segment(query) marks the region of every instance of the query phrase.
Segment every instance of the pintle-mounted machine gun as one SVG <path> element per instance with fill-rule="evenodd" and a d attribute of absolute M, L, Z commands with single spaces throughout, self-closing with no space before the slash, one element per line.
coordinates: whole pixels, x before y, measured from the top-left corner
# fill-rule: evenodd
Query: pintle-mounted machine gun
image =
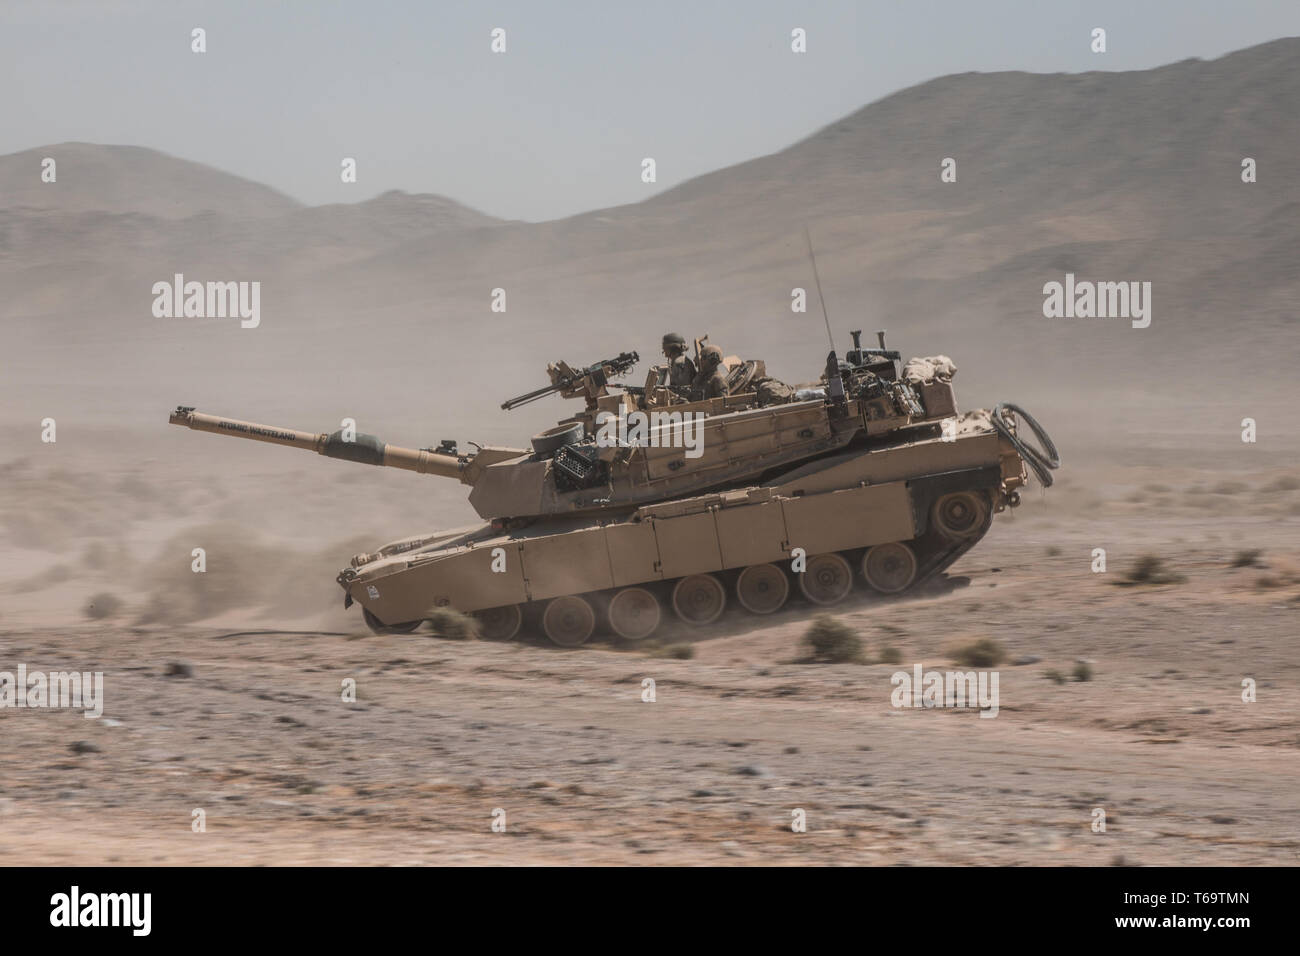
<path fill-rule="evenodd" d="M 609 380 L 627 373 L 639 360 L 638 352 L 622 352 L 616 357 L 597 362 L 584 368 L 574 369 L 563 360 L 549 365 L 547 370 L 552 384 L 509 399 L 500 406 L 503 410 L 510 410 L 559 392 L 564 398 L 585 397 L 590 408 L 597 398 L 605 394 Z"/>

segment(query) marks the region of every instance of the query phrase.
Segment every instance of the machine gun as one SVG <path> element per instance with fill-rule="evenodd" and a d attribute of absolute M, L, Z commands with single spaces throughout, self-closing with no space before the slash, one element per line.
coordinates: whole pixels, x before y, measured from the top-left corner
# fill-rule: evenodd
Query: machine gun
<path fill-rule="evenodd" d="M 614 358 L 600 361 L 584 368 L 574 369 L 562 360 L 547 367 L 552 381 L 550 385 L 509 399 L 500 406 L 504 410 L 509 410 L 558 392 L 567 397 L 585 396 L 590 400 L 604 393 L 604 389 L 610 378 L 627 373 L 639 360 L 639 354 L 633 351 L 622 353 Z"/>
<path fill-rule="evenodd" d="M 847 353 L 846 358 L 850 365 L 856 366 L 873 364 L 882 360 L 901 361 L 901 353 L 895 350 L 885 349 L 885 334 L 883 330 L 876 332 L 879 342 L 879 348 L 863 348 L 861 344 L 861 330 L 855 330 L 850 332 L 855 347 Z"/>

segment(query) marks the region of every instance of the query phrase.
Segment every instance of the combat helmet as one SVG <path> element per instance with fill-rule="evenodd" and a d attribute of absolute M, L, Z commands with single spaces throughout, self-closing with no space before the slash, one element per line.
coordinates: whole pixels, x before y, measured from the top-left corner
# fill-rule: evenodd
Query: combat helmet
<path fill-rule="evenodd" d="M 703 348 L 700 353 L 700 364 L 702 369 L 707 370 L 711 370 L 721 365 L 724 357 L 720 347 L 712 345 L 708 345 Z"/>
<path fill-rule="evenodd" d="M 685 352 L 687 347 L 685 338 L 681 334 L 674 332 L 669 332 L 664 335 L 662 339 L 662 350 L 667 353 L 678 354 Z"/>

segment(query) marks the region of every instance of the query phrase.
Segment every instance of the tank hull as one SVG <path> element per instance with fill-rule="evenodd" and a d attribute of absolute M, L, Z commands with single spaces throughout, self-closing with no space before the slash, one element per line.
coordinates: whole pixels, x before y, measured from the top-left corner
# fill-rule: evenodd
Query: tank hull
<path fill-rule="evenodd" d="M 731 593 L 744 569 L 768 565 L 782 569 L 813 603 L 834 603 L 847 564 L 854 578 L 891 593 L 907 590 L 944 569 L 977 542 L 1025 478 L 1024 462 L 990 424 L 987 412 L 965 414 L 947 435 L 935 429 L 900 435 L 896 442 L 842 451 L 803 465 L 769 482 L 643 506 L 618 517 L 545 519 L 511 531 L 484 526 L 448 543 L 444 538 L 344 570 L 339 579 L 348 596 L 386 625 L 398 626 L 430 616 L 438 607 L 479 614 L 507 607 L 545 607 L 548 602 L 577 595 L 598 611 L 623 589 L 644 588 L 668 603 L 681 581 L 712 575 Z M 801 579 L 810 564 L 832 585 L 822 592 Z M 887 548 L 864 563 L 870 549 L 901 544 L 910 552 Z M 941 501 L 947 510 L 938 528 L 933 517 Z M 955 524 L 951 513 L 954 500 L 959 505 Z"/>

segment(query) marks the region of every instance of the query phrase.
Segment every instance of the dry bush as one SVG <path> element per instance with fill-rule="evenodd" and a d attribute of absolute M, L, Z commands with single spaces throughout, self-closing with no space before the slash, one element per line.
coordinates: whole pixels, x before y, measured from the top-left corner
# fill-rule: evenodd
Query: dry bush
<path fill-rule="evenodd" d="M 1228 481 L 1224 480 L 1217 483 L 1211 490 L 1213 494 L 1230 495 L 1240 494 L 1247 491 L 1249 487 L 1246 483 L 1238 481 Z"/>
<path fill-rule="evenodd" d="M 861 639 L 858 634 L 840 620 L 826 615 L 817 615 L 802 639 L 809 650 L 809 656 L 813 661 L 837 663 L 844 662 L 855 662 L 864 660 L 864 651 Z"/>
<path fill-rule="evenodd" d="M 1118 583 L 1125 585 L 1153 585 L 1179 583 L 1185 580 L 1184 576 L 1176 573 L 1167 568 L 1163 559 L 1156 555 L 1146 554 L 1138 557 L 1126 574 L 1124 579 Z"/>
<path fill-rule="evenodd" d="M 683 660 L 692 659 L 695 655 L 695 648 L 693 644 L 682 642 L 670 643 L 654 642 L 646 644 L 644 648 L 651 657 L 677 659 Z"/>
<path fill-rule="evenodd" d="M 990 667 L 999 665 L 1006 657 L 1005 649 L 994 639 L 986 637 L 977 639 L 967 644 L 958 646 L 952 649 L 951 656 L 956 663 L 970 667 Z"/>
<path fill-rule="evenodd" d="M 114 616 L 121 610 L 123 603 L 121 599 L 109 592 L 100 592 L 90 597 L 83 609 L 85 616 L 92 619 L 99 620 Z"/>
<path fill-rule="evenodd" d="M 1300 489 L 1300 478 L 1289 475 L 1285 475 L 1277 478 L 1261 489 L 1264 492 L 1281 492 L 1292 491 Z"/>
<path fill-rule="evenodd" d="M 426 622 L 434 636 L 453 640 L 476 640 L 479 636 L 479 626 L 477 620 L 467 614 L 448 608 L 437 608 L 428 615 Z"/>

